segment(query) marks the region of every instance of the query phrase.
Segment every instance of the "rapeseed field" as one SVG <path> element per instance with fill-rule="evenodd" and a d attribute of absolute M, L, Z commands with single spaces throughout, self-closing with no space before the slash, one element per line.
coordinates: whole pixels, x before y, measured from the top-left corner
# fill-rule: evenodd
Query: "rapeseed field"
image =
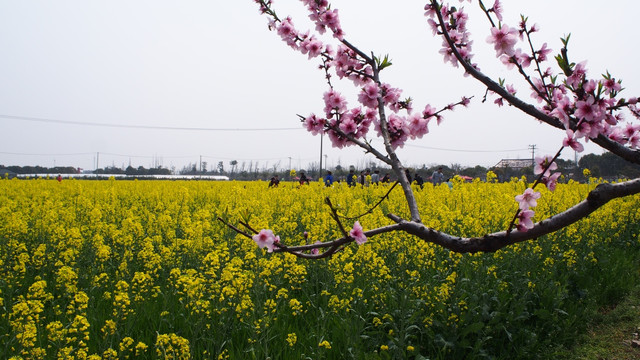
<path fill-rule="evenodd" d="M 311 261 L 258 248 L 255 243 L 216 220 L 218 216 L 232 223 L 244 221 L 256 229 L 271 229 L 287 245 L 311 243 L 342 236 L 323 199 L 328 196 L 344 217 L 365 213 L 390 189 L 384 185 L 351 188 L 339 183 L 326 189 L 320 182 L 307 185 L 283 182 L 276 188 L 268 188 L 266 182 L 242 182 L 90 180 L 0 180 L 0 358 L 7 359 L 513 359 L 549 358 L 554 347 L 572 343 L 599 307 L 614 303 L 638 282 L 640 245 L 640 195 L 614 200 L 584 220 L 551 235 L 488 254 L 457 254 L 399 232 L 372 237 L 363 245 L 352 244 L 328 259 Z M 518 205 L 513 199 L 526 188 L 522 181 L 515 179 L 508 183 L 478 182 L 414 188 L 425 225 L 454 234 L 475 236 L 507 228 Z M 591 184 L 561 183 L 553 193 L 544 190 L 533 220 L 563 211 L 585 197 L 599 180 L 593 178 Z M 409 216 L 399 187 L 375 211 L 358 219 L 365 230 L 391 223 L 385 213 Z"/>

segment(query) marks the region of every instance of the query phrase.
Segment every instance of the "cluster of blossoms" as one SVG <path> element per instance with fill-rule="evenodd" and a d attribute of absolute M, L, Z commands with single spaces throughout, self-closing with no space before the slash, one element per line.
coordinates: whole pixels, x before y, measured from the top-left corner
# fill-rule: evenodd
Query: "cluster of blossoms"
<path fill-rule="evenodd" d="M 358 140 L 366 139 L 372 124 L 378 135 L 389 141 L 393 149 L 403 146 L 407 140 L 420 138 L 429 132 L 429 121 L 435 117 L 440 124 L 442 111 L 451 110 L 458 105 L 466 106 L 470 100 L 465 98 L 438 111 L 428 104 L 422 112 L 414 112 L 411 99 L 401 100 L 401 90 L 379 81 L 379 72 L 390 63 L 367 55 L 345 40 L 337 10 L 331 8 L 327 0 L 300 0 L 306 5 L 318 35 L 297 31 L 289 17 L 281 20 L 271 8 L 271 1 L 256 0 L 262 12 L 270 16 L 270 28 L 275 30 L 289 46 L 311 58 L 320 57 L 330 89 L 324 95 L 324 116 L 312 114 L 303 119 L 304 127 L 314 135 L 327 133 L 333 145 L 339 148 L 352 145 L 367 146 Z M 492 45 L 498 59 L 509 69 L 516 67 L 533 92 L 532 97 L 540 103 L 538 118 L 567 131 L 562 146 L 579 152 L 584 150 L 583 142 L 602 137 L 632 149 L 640 148 L 640 125 L 630 123 L 623 124 L 624 119 L 619 110 L 626 108 L 635 116 L 640 118 L 636 97 L 628 100 L 617 97 L 621 89 L 621 82 L 607 73 L 601 80 L 587 79 L 584 62 L 576 65 L 567 59 L 566 47 L 568 39 L 563 40 L 565 47 L 561 55 L 556 57 L 563 73 L 556 74 L 549 68 L 544 70 L 543 63 L 547 61 L 552 51 L 545 43 L 535 48 L 531 35 L 539 31 L 538 25 L 528 25 L 526 16 L 514 27 L 503 23 L 501 0 L 495 0 L 489 9 L 479 0 L 480 5 L 491 23 L 491 32 L 486 41 Z M 457 67 L 461 61 L 468 73 L 480 79 L 478 66 L 472 62 L 472 40 L 467 26 L 468 16 L 463 7 L 458 7 L 431 0 L 423 8 L 434 35 L 442 36 L 443 46 L 440 52 L 444 57 L 444 61 Z M 558 156 L 539 158 L 536 170 L 539 178 L 532 188 L 515 198 L 520 203 L 518 230 L 525 231 L 532 228 L 533 207 L 540 194 L 532 190 L 537 184 L 542 183 L 553 191 L 560 173 L 550 174 L 558 166 L 552 161 Z M 360 106 L 350 107 L 345 97 L 334 89 L 331 83 L 331 70 L 341 79 L 348 79 L 359 89 L 358 98 Z M 502 106 L 505 99 L 512 104 L 516 101 L 514 86 L 482 79 L 491 91 L 500 94 L 495 104 Z M 336 49 L 321 42 L 318 37 L 328 29 L 338 41 Z M 526 68 L 534 68 L 534 76 L 527 75 Z"/>
<path fill-rule="evenodd" d="M 518 231 L 526 231 L 534 226 L 532 219 L 534 215 L 534 211 L 529 208 L 537 206 L 537 201 L 541 196 L 540 192 L 536 192 L 531 188 L 527 188 L 524 193 L 515 197 L 516 201 L 518 201 L 520 210 L 518 214 L 518 222 L 517 227 Z"/>
<path fill-rule="evenodd" d="M 456 50 L 459 54 L 466 62 L 470 63 L 473 56 L 472 51 L 472 46 L 473 42 L 470 37 L 467 27 L 468 15 L 464 12 L 464 8 L 457 8 L 453 6 L 443 5 L 439 7 L 429 2 L 424 7 L 425 15 L 434 35 L 443 35 L 442 49 L 438 52 L 443 55 L 445 63 L 449 62 L 453 67 L 458 67 L 458 61 L 447 40 L 444 35 L 448 36 L 455 45 Z M 438 18 L 438 11 L 444 20 L 444 28 L 440 26 Z"/>
<path fill-rule="evenodd" d="M 344 32 L 340 25 L 338 10 L 331 8 L 326 0 L 302 0 L 310 13 L 309 17 L 314 23 L 318 35 L 324 34 L 328 29 L 339 42 L 335 48 L 328 44 L 323 44 L 316 35 L 296 30 L 290 17 L 280 20 L 271 7 L 271 1 L 256 0 L 262 12 L 270 16 L 269 27 L 276 30 L 279 36 L 292 48 L 306 55 L 310 58 L 320 57 L 323 61 L 321 67 L 327 74 L 327 81 L 332 77 L 328 72 L 333 71 L 339 79 L 347 79 L 360 89 L 358 100 L 364 108 L 360 107 L 349 108 L 346 99 L 332 87 L 324 95 L 324 116 L 311 114 L 302 121 L 305 128 L 313 134 L 327 133 L 334 147 L 341 148 L 355 144 L 353 140 L 364 139 L 373 124 L 378 136 L 383 136 L 379 109 L 389 108 L 393 113 L 390 117 L 385 115 L 384 122 L 387 128 L 390 142 L 393 148 L 402 147 L 406 140 L 420 138 L 429 132 L 428 125 L 431 118 L 436 118 L 439 124 L 442 118 L 440 112 L 444 110 L 451 110 L 458 105 L 467 105 L 470 99 L 464 98 L 458 103 L 447 105 L 443 110 L 437 111 L 428 104 L 421 113 L 413 113 L 411 99 L 404 100 L 400 98 L 402 91 L 388 84 L 379 82 L 375 73 L 385 66 L 376 66 L 374 60 L 367 57 L 360 51 L 344 40 Z M 460 18 L 461 25 L 466 20 Z M 402 109 L 407 112 L 401 114 Z"/>
<path fill-rule="evenodd" d="M 628 106 L 635 106 L 638 98 L 622 99 L 616 98 L 621 88 L 621 82 L 614 79 L 608 74 L 599 80 L 587 79 L 584 62 L 575 66 L 571 75 L 567 77 L 564 83 L 552 88 L 552 96 L 548 104 L 543 108 L 546 112 L 560 120 L 566 129 L 566 137 L 563 143 L 564 147 L 570 147 L 579 152 L 583 151 L 583 146 L 579 142 L 580 138 L 586 141 L 602 135 L 607 137 L 611 140 L 634 149 L 640 148 L 640 125 L 628 122 L 623 124 L 624 117 L 622 113 L 613 111 Z"/>
<path fill-rule="evenodd" d="M 515 197 L 515 200 L 519 203 L 518 222 L 517 227 L 518 231 L 526 231 L 534 227 L 532 219 L 535 213 L 530 208 L 537 206 L 537 201 L 541 196 L 540 192 L 533 191 L 533 188 L 527 188 L 524 193 Z M 550 156 L 545 156 L 541 157 L 536 157 L 535 160 L 534 173 L 540 176 L 539 182 L 545 184 L 550 191 L 554 191 L 556 189 L 557 181 L 561 174 L 558 172 L 551 173 L 551 171 L 557 169 L 557 165 Z"/>
<path fill-rule="evenodd" d="M 620 80 L 616 80 L 608 73 L 598 80 L 588 78 L 585 63 L 571 64 L 566 57 L 566 47 L 564 54 L 558 60 L 566 78 L 562 83 L 557 81 L 558 76 L 553 74 L 551 68 L 541 71 L 541 64 L 546 61 L 552 50 L 545 43 L 538 49 L 533 48 L 530 35 L 539 30 L 537 25 L 527 26 L 527 19 L 523 17 L 517 29 L 503 24 L 498 28 L 493 26 L 492 33 L 486 41 L 493 44 L 498 58 L 510 68 L 518 66 L 521 71 L 535 62 L 539 77 L 531 79 L 530 85 L 533 89 L 532 95 L 539 103 L 543 103 L 539 110 L 558 119 L 565 128 L 566 136 L 562 144 L 580 153 L 584 148 L 580 140 L 588 141 L 602 135 L 620 144 L 635 149 L 640 148 L 640 124 L 622 123 L 625 117 L 618 110 L 628 107 L 637 118 L 637 112 L 633 111 L 638 99 L 634 97 L 629 99 L 617 98 L 622 89 Z M 523 40 L 525 36 L 530 48 L 528 52 L 515 47 L 519 39 Z M 507 87 L 508 93 L 515 94 L 513 87 Z M 564 39 L 565 48 L 569 39 Z"/>
<path fill-rule="evenodd" d="M 576 65 L 567 60 L 566 49 L 568 39 L 562 39 L 565 46 L 562 55 L 556 58 L 565 76 L 564 82 L 549 68 L 543 71 L 543 63 L 547 61 L 552 50 L 545 43 L 538 48 L 534 47 L 531 35 L 539 30 L 536 24 L 529 26 L 524 15 L 516 28 L 503 23 L 502 6 L 499 0 L 495 0 L 493 6 L 488 9 L 480 2 L 481 6 L 491 21 L 491 33 L 487 40 L 493 47 L 499 60 L 509 69 L 516 67 L 533 90 L 532 97 L 543 105 L 538 108 L 542 112 L 557 119 L 565 128 L 566 135 L 562 145 L 578 152 L 585 150 L 582 143 L 603 136 L 622 145 L 634 149 L 640 148 L 640 125 L 629 123 L 623 124 L 624 116 L 618 111 L 624 108 L 628 108 L 635 117 L 640 118 L 640 113 L 636 110 L 637 98 L 626 99 L 616 98 L 621 90 L 621 81 L 615 79 L 608 73 L 598 80 L 588 79 L 584 61 Z M 458 59 L 462 59 L 473 68 L 478 69 L 477 65 L 471 63 L 471 41 L 466 25 L 468 17 L 461 8 L 430 1 L 425 7 L 425 15 L 433 33 L 442 36 L 444 61 L 458 67 Z M 518 230 L 525 231 L 533 227 L 532 219 L 534 212 L 529 208 L 535 206 L 535 201 L 541 195 L 528 188 L 525 193 L 516 197 L 520 205 Z M 537 159 L 535 173 L 540 175 L 539 182 L 545 184 L 551 191 L 555 189 L 559 173 L 550 174 L 557 166 L 549 156 Z M 502 79 L 499 84 L 509 94 L 515 97 L 516 91 L 512 85 L 504 86 Z M 529 68 L 533 63 L 537 76 L 531 77 L 525 74 L 525 69 Z M 500 97 L 494 102 L 502 107 L 504 98 Z M 499 22 L 496 26 L 491 17 L 492 12 Z M 518 47 L 519 42 L 525 43 L 525 49 Z"/>
<path fill-rule="evenodd" d="M 316 30 L 321 34 L 325 33 L 325 32 L 328 27 L 337 39 L 342 40 L 344 36 L 344 33 L 340 25 L 337 9 L 331 9 L 327 0 L 301 0 L 307 7 L 310 13 L 309 17 L 316 25 Z"/>
<path fill-rule="evenodd" d="M 336 51 L 328 65 L 328 66 L 333 68 L 339 79 L 343 79 L 345 78 L 352 81 L 357 86 L 362 86 L 373 82 L 373 67 L 365 61 L 355 50 L 343 44 L 339 44 Z"/>
<path fill-rule="evenodd" d="M 393 111 L 386 119 L 387 129 L 392 148 L 402 147 L 407 140 L 421 138 L 429 132 L 428 124 L 432 118 L 436 119 L 439 125 L 442 119 L 440 112 L 428 104 L 421 113 L 413 112 L 411 100 L 400 100 L 401 90 L 385 84 L 371 82 L 363 86 L 357 100 L 365 107 L 349 108 L 345 97 L 332 88 L 324 94 L 325 109 L 325 117 L 320 117 L 313 113 L 303 119 L 304 127 L 313 134 L 328 133 L 333 146 L 339 148 L 354 145 L 352 140 L 364 139 L 373 123 L 378 136 L 383 136 L 381 124 L 379 120 L 378 101 Z M 466 106 L 471 102 L 469 98 L 463 97 L 459 102 L 447 105 L 443 110 L 451 110 L 459 105 Z M 406 110 L 406 115 L 400 112 Z"/>

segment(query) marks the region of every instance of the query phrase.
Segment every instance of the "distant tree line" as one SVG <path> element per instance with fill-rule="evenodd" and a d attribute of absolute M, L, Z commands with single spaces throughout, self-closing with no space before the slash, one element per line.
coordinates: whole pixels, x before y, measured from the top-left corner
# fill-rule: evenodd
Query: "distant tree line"
<path fill-rule="evenodd" d="M 589 169 L 593 177 L 601 177 L 608 180 L 615 180 L 621 178 L 632 178 L 640 176 L 640 166 L 626 161 L 610 153 L 606 153 L 602 155 L 589 154 L 582 157 L 576 166 L 575 162 L 561 159 L 557 159 L 558 171 L 562 173 L 565 180 L 586 181 L 582 170 Z M 530 181 L 534 180 L 533 166 L 520 168 L 475 166 L 471 167 L 465 167 L 458 164 L 438 164 L 430 166 L 424 165 L 418 167 L 409 168 L 412 175 L 417 173 L 425 180 L 429 179 L 435 170 L 441 167 L 446 178 L 458 175 L 485 180 L 488 171 L 493 171 L 500 181 L 508 181 L 514 178 L 526 177 Z M 233 180 L 267 180 L 276 175 L 282 180 L 291 180 L 289 170 L 279 168 L 279 163 L 269 168 L 260 168 L 257 162 L 244 163 L 240 164 L 236 161 L 231 161 L 231 171 L 211 173 L 227 175 Z M 357 175 L 364 170 L 368 169 L 372 172 L 378 169 L 383 176 L 386 172 L 392 173 L 391 169 L 378 166 L 373 162 L 368 165 L 359 167 L 351 166 L 346 167 L 339 165 L 329 169 L 324 169 L 320 175 L 318 163 L 311 163 L 305 171 L 306 176 L 316 180 L 330 170 L 337 180 L 344 180 L 352 168 Z M 296 174 L 298 177 L 301 169 L 296 169 Z"/>
<path fill-rule="evenodd" d="M 606 152 L 602 155 L 588 154 L 581 157 L 578 163 L 581 170 L 589 169 L 593 177 L 601 177 L 606 179 L 629 178 L 635 178 L 640 177 L 640 165 L 629 162 L 611 153 Z"/>
<path fill-rule="evenodd" d="M 8 166 L 0 165 L 0 174 L 4 169 L 5 173 L 7 170 L 16 174 L 76 174 L 80 172 L 78 168 L 68 166 L 64 167 L 52 167 L 52 168 L 37 166 Z"/>
<path fill-rule="evenodd" d="M 142 166 L 135 168 L 129 165 L 127 168 L 123 169 L 112 166 L 113 167 L 106 167 L 102 169 L 97 169 L 92 173 L 99 174 L 114 174 L 137 175 L 169 175 L 173 172 L 169 169 L 160 167 L 147 169 Z"/>
<path fill-rule="evenodd" d="M 584 182 L 583 169 L 589 169 L 592 177 L 600 177 L 609 180 L 640 177 L 640 166 L 626 161 L 610 153 L 606 153 L 602 155 L 588 154 L 583 156 L 576 167 L 574 162 L 560 159 L 556 160 L 560 172 L 564 175 L 565 179 L 571 179 Z M 289 169 L 282 169 L 280 162 L 268 166 L 252 161 L 240 163 L 232 159 L 227 170 L 221 160 L 213 170 L 207 170 L 207 163 L 195 164 L 189 164 L 177 172 L 182 175 L 224 175 L 233 180 L 267 180 L 276 175 L 282 180 L 292 180 Z M 464 167 L 458 164 L 444 165 L 445 164 L 416 167 L 409 169 L 412 174 L 418 173 L 423 179 L 427 180 L 437 168 L 442 167 L 446 178 L 456 175 L 485 179 L 486 173 L 490 170 L 494 172 L 500 181 L 508 181 L 512 178 L 524 176 L 533 181 L 533 167 L 516 168 L 502 167 L 493 167 L 487 168 L 479 165 L 472 167 Z M 79 174 L 80 169 L 73 167 L 54 167 L 50 168 L 38 166 L 6 166 L 0 165 L 0 174 L 8 171 L 17 174 Z M 108 166 L 92 172 L 96 174 L 155 175 L 169 175 L 176 172 L 168 168 L 158 167 L 148 169 L 142 166 L 136 167 L 129 166 L 123 169 L 113 166 Z M 382 176 L 386 172 L 392 173 L 391 169 L 379 167 L 373 162 L 368 165 L 357 167 L 353 166 L 345 167 L 338 165 L 330 169 L 337 180 L 344 180 L 352 168 L 357 174 L 366 169 L 372 171 L 379 170 Z M 323 176 L 327 169 L 323 169 L 323 174 L 319 170 L 318 162 L 309 164 L 307 169 L 296 169 L 297 177 L 303 170 L 307 176 L 315 180 Z"/>

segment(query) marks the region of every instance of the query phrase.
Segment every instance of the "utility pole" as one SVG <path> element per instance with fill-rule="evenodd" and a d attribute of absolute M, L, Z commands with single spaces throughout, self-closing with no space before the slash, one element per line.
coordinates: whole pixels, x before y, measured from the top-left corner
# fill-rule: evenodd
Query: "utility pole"
<path fill-rule="evenodd" d="M 289 161 L 289 170 L 291 171 L 292 170 L 291 165 L 291 163 L 292 157 L 288 157 Z"/>
<path fill-rule="evenodd" d="M 529 145 L 529 149 L 531 149 L 532 153 L 531 158 L 532 162 L 532 166 L 535 166 L 535 152 L 536 146 L 535 144 L 533 145 Z"/>
<path fill-rule="evenodd" d="M 322 175 L 322 166 L 323 148 L 322 150 L 323 144 L 323 133 L 321 133 L 320 150 L 320 155 L 319 172 L 319 176 L 321 179 Z"/>

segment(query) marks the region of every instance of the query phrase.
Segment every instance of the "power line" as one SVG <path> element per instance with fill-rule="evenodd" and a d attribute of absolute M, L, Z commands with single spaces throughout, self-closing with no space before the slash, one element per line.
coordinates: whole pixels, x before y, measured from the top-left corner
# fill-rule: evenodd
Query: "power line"
<path fill-rule="evenodd" d="M 417 145 L 405 144 L 405 146 L 412 147 L 414 147 L 426 149 L 443 151 L 460 152 L 467 152 L 474 153 L 481 152 L 485 153 L 500 152 L 511 152 L 528 150 L 530 150 L 526 148 L 520 149 L 516 149 L 494 150 L 478 150 L 458 149 L 454 149 L 442 148 L 423 146 Z"/>
<path fill-rule="evenodd" d="M 514 149 L 492 150 L 486 150 L 464 149 L 458 149 L 444 148 L 424 146 L 420 145 L 408 144 L 403 145 L 407 147 L 412 147 L 426 149 L 430 150 L 447 151 L 456 152 L 479 153 L 477 152 L 486 153 L 511 152 L 522 151 L 528 151 L 528 148 Z M 382 142 L 381 140 L 376 138 L 371 140 L 371 142 Z"/>
<path fill-rule="evenodd" d="M 244 132 L 255 131 L 280 131 L 303 130 L 303 127 L 287 128 L 216 128 L 194 127 L 180 127 L 164 126 L 121 124 L 97 123 L 84 122 L 44 118 L 40 118 L 20 116 L 6 115 L 0 114 L 0 118 L 39 122 L 64 124 L 71 125 L 91 126 L 102 127 L 127 128 L 149 129 L 160 130 L 200 131 L 240 131 Z M 479 153 L 477 152 L 486 153 L 509 152 L 530 150 L 529 148 L 496 150 L 479 150 L 459 149 L 441 148 L 417 145 L 405 144 L 405 146 L 432 150 L 456 152 Z M 111 154 L 121 156 L 132 156 L 128 155 Z M 53 154 L 37 154 L 40 155 L 55 155 Z"/>
<path fill-rule="evenodd" d="M 275 131 L 279 131 L 302 130 L 302 127 L 288 128 L 217 128 L 195 127 L 184 127 L 162 126 L 145 125 L 125 124 L 94 123 L 44 118 L 40 118 L 20 116 L 6 115 L 0 114 L 0 118 L 28 121 L 38 122 L 53 123 L 71 125 L 91 126 L 100 127 L 129 128 L 163 130 L 197 131 Z"/>
<path fill-rule="evenodd" d="M 141 158 L 152 159 L 156 158 L 171 159 L 191 159 L 200 157 L 204 158 L 222 160 L 253 161 L 263 161 L 286 160 L 290 158 L 289 156 L 285 156 L 269 158 L 246 158 L 230 157 L 210 155 L 183 155 L 179 156 L 151 155 L 141 155 L 123 154 L 103 152 L 99 152 L 100 155 L 129 158 Z M 91 155 L 93 156 L 99 153 L 94 152 L 76 153 L 30 153 L 8 152 L 0 151 L 0 154 L 7 155 L 30 156 L 82 156 Z M 315 158 L 298 158 L 297 160 L 309 161 Z"/>
<path fill-rule="evenodd" d="M 8 152 L 4 152 L 0 151 L 0 154 L 11 155 L 35 156 L 73 156 L 90 155 L 94 155 L 95 153 L 96 152 L 86 153 L 64 153 L 60 154 L 52 153 L 26 153 Z"/>

